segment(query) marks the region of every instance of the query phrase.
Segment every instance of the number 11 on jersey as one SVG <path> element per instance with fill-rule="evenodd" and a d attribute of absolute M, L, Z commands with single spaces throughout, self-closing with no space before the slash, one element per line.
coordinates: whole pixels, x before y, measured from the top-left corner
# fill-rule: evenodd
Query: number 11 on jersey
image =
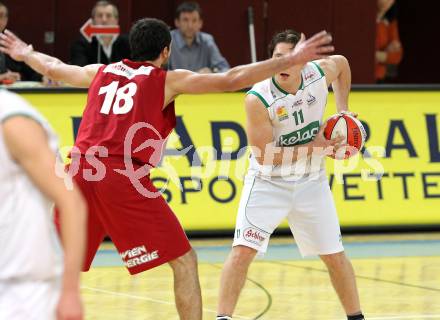
<path fill-rule="evenodd" d="M 301 108 L 299 111 L 297 111 L 293 112 L 294 119 L 295 121 L 295 125 L 298 125 L 303 123 L 304 121 L 303 112 Z"/>

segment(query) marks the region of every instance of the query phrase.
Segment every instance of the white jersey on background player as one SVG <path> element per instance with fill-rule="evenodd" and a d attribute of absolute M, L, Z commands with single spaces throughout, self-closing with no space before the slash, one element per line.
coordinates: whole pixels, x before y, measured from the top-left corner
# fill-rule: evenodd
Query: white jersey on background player
<path fill-rule="evenodd" d="M 257 253 L 265 254 L 270 236 L 286 217 L 302 256 L 319 255 L 326 265 L 335 288 L 349 320 L 363 320 L 354 274 L 351 264 L 345 255 L 341 240 L 340 228 L 334 202 L 325 171 L 324 162 L 325 155 L 334 153 L 333 148 L 326 148 L 328 141 L 324 138 L 322 120 L 328 96 L 328 86 L 332 83 L 338 112 L 347 111 L 351 79 L 349 64 L 343 56 L 330 56 L 330 57 L 287 69 L 271 78 L 255 84 L 246 96 L 247 134 L 252 150 L 249 169 L 246 176 L 238 211 L 233 246 L 232 250 L 225 263 L 221 278 L 217 320 L 227 320 L 231 319 L 246 278 L 248 268 Z M 275 35 L 269 48 L 273 58 L 282 57 L 293 49 L 300 37 L 294 30 L 287 30 Z M 336 150 L 345 138 L 341 137 L 334 139 L 338 141 Z"/>
<path fill-rule="evenodd" d="M 62 180 L 55 176 L 55 156 L 58 146 L 58 139 L 45 119 L 20 97 L 5 90 L 0 90 L 0 222 L 0 241 L 1 245 L 0 266 L 0 319 L 39 319 L 43 320 L 54 319 L 64 319 L 66 310 L 57 310 L 62 290 L 71 285 L 78 286 L 78 281 L 68 283 L 62 279 L 64 263 L 62 249 L 51 216 L 53 201 L 61 202 L 65 212 L 68 206 L 69 214 L 75 213 L 77 217 L 70 217 L 77 239 L 68 239 L 78 241 L 74 258 L 67 266 L 67 272 L 72 273 L 72 267 L 71 262 L 79 263 L 81 259 L 84 226 L 79 226 L 84 219 L 84 206 L 81 198 L 75 191 L 69 192 L 65 190 L 54 191 L 54 188 L 65 189 Z M 68 311 L 75 316 L 70 319 L 81 319 L 81 308 L 78 294 L 72 306 L 78 310 Z M 42 179 L 50 183 L 55 179 L 56 183 L 51 185 L 45 184 Z M 40 145 L 42 136 L 45 145 Z M 78 293 L 78 289 L 73 289 L 74 294 Z M 73 257 L 69 251 L 69 259 Z M 60 200 L 61 195 L 66 200 Z M 78 268 L 74 273 L 80 273 Z M 29 145 L 29 150 L 24 149 Z M 66 204 L 69 200 L 72 204 Z"/>

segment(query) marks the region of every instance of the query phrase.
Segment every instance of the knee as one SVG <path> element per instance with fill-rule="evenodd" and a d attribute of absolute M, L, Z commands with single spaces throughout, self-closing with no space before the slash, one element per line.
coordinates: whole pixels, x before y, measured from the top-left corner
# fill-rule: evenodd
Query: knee
<path fill-rule="evenodd" d="M 169 263 L 171 267 L 174 271 L 182 270 L 183 271 L 187 270 L 192 270 L 197 268 L 197 256 L 196 252 L 192 249 L 190 251 L 180 257 L 177 258 Z"/>
<path fill-rule="evenodd" d="M 340 252 L 338 253 L 326 255 L 321 255 L 320 257 L 321 259 L 326 265 L 329 270 L 336 270 L 340 269 L 347 263 L 348 263 L 347 257 L 346 257 L 344 252 Z"/>
<path fill-rule="evenodd" d="M 242 246 L 237 246 L 232 249 L 232 250 L 229 257 L 229 261 L 231 265 L 235 268 L 241 268 L 246 267 L 251 263 L 255 256 L 257 252 L 256 250 L 248 247 Z"/>

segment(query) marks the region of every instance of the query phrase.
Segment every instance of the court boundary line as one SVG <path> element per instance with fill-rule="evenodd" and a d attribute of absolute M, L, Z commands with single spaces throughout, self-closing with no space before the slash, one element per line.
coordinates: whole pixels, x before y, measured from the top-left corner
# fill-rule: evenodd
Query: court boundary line
<path fill-rule="evenodd" d="M 420 289 L 437 292 L 440 292 L 440 288 L 431 287 L 418 285 L 402 282 L 397 281 L 378 278 L 366 276 L 359 275 L 355 274 L 357 275 L 354 277 L 361 279 L 374 281 L 381 282 L 398 285 L 408 287 Z M 287 266 L 294 268 L 302 269 L 307 270 L 316 271 L 324 273 L 328 273 L 328 271 L 329 270 L 312 267 L 299 266 L 294 264 L 291 264 L 279 261 L 263 261 L 269 263 L 282 265 Z"/>
<path fill-rule="evenodd" d="M 273 301 L 272 296 L 270 293 L 263 285 L 256 281 L 250 278 L 246 275 L 246 281 L 249 281 L 261 289 L 262 289 L 267 298 L 268 301 L 265 308 L 258 314 L 253 318 L 249 318 L 247 319 L 257 320 L 259 319 L 267 313 L 270 309 Z M 210 263 L 210 265 L 217 269 L 223 270 L 223 264 L 222 266 L 218 266 L 217 264 Z M 234 314 L 234 318 L 238 318 L 237 315 Z"/>
<path fill-rule="evenodd" d="M 83 286 L 79 287 L 82 289 L 86 289 L 92 291 L 99 292 L 111 295 L 118 296 L 135 299 L 138 300 L 148 301 L 156 303 L 175 306 L 175 304 L 176 303 L 167 301 L 141 296 L 118 292 L 104 289 L 96 288 L 88 286 Z M 251 318 L 246 317 L 238 315 L 234 315 L 234 318 L 246 320 L 251 320 Z M 207 308 L 203 307 L 202 310 L 208 312 L 212 313 L 217 314 L 217 311 Z"/>
<path fill-rule="evenodd" d="M 81 285 L 80 289 L 86 289 L 92 291 L 99 292 L 111 295 L 119 296 L 124 297 L 153 302 L 161 304 L 171 305 L 175 305 L 175 303 L 172 303 L 168 301 L 156 299 L 152 298 L 125 293 L 114 291 L 86 286 Z"/>
<path fill-rule="evenodd" d="M 386 316 L 372 317 L 368 317 L 369 320 L 383 320 L 402 319 L 413 319 L 411 320 L 420 319 L 424 319 L 428 318 L 433 319 L 440 319 L 440 314 L 412 314 L 414 315 L 410 315 L 390 316 Z"/>

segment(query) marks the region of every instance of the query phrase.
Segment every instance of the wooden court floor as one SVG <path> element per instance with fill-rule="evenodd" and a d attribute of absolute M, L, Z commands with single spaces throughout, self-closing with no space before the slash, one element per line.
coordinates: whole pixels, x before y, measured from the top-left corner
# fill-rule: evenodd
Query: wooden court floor
<path fill-rule="evenodd" d="M 348 237 L 344 238 L 344 245 L 356 271 L 362 306 L 364 312 L 369 320 L 406 319 L 420 320 L 425 319 L 440 319 L 440 233 L 416 234 Z M 334 292 L 323 264 L 318 259 L 301 259 L 291 238 L 282 238 L 273 240 L 264 259 L 256 260 L 251 266 L 246 285 L 240 298 L 234 319 L 249 319 L 344 320 L 345 316 Z M 178 319 L 173 302 L 172 277 L 171 269 L 166 265 L 133 277 L 128 274 L 119 261 L 119 257 L 111 246 L 103 245 L 91 271 L 82 276 L 82 292 L 85 303 L 87 320 L 98 319 Z M 215 241 L 210 240 L 193 242 L 200 260 L 199 268 L 204 304 L 204 319 L 215 319 L 215 313 L 220 272 L 224 260 L 230 248 L 230 240 Z"/>

